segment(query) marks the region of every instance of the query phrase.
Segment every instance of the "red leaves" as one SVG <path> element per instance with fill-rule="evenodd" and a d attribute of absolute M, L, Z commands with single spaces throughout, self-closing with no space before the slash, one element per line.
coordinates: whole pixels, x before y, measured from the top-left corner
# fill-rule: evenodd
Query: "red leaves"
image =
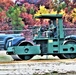
<path fill-rule="evenodd" d="M 26 8 L 27 12 L 28 13 L 29 13 L 31 8 L 33 8 L 35 12 L 36 11 L 38 10 L 38 6 L 37 8 L 34 4 L 24 3 L 24 7 Z"/>
<path fill-rule="evenodd" d="M 33 25 L 34 24 L 34 20 L 31 14 L 25 13 L 21 13 L 21 16 L 26 26 L 27 25 Z"/>
<path fill-rule="evenodd" d="M 4 19 L 6 18 L 6 13 L 7 12 L 3 11 L 1 12 L 0 13 L 0 20 L 1 22 L 5 20 Z"/>
<path fill-rule="evenodd" d="M 10 28 L 7 23 L 5 24 L 4 24 L 0 22 L 0 31 L 5 31 L 10 29 Z"/>
<path fill-rule="evenodd" d="M 0 13 L 0 31 L 5 30 L 9 30 L 10 28 L 10 27 L 7 22 L 7 18 L 6 13 L 7 12 L 3 11 L 1 12 Z"/>
<path fill-rule="evenodd" d="M 4 7 L 3 8 L 7 10 L 9 7 L 14 5 L 13 1 L 9 0 L 0 0 L 0 5 Z"/>

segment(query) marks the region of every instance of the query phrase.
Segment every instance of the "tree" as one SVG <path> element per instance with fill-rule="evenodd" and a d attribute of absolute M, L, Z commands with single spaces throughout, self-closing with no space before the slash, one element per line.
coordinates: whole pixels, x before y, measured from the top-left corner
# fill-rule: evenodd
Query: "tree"
<path fill-rule="evenodd" d="M 10 7 L 8 11 L 7 10 L 7 15 L 9 19 L 10 19 L 14 30 L 19 30 L 23 29 L 24 24 L 21 17 L 20 16 L 21 12 L 25 12 L 27 10 L 23 7 L 25 6 L 20 7 L 16 5 L 14 7 Z"/>

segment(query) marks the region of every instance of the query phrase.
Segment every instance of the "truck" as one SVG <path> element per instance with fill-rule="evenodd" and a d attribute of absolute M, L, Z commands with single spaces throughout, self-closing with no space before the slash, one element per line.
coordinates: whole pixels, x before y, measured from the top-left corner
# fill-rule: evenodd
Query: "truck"
<path fill-rule="evenodd" d="M 8 46 L 8 41 L 12 39 L 16 39 L 16 41 L 14 41 L 13 45 L 12 43 L 13 47 L 15 45 L 17 45 L 17 41 L 20 42 L 23 40 L 25 40 L 25 38 L 21 35 L 23 34 L 9 34 L 1 33 L 0 36 L 0 50 L 7 50 Z M 10 42 L 10 44 L 11 44 L 11 43 Z"/>

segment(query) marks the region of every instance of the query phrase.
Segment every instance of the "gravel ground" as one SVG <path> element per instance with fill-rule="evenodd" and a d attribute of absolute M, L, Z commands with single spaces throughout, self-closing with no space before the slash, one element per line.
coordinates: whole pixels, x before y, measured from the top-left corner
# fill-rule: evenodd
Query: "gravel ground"
<path fill-rule="evenodd" d="M 8 75 L 32 75 L 36 74 L 39 75 L 43 75 L 47 73 L 47 74 L 56 73 L 61 74 L 61 73 L 64 74 L 71 73 L 72 75 L 75 74 L 76 75 L 76 63 L 72 62 L 74 63 L 70 63 L 58 62 L 32 62 L 28 61 L 30 62 L 26 61 L 28 62 L 23 62 L 19 63 L 21 62 L 13 63 L 6 63 L 8 64 L 4 63 L 0 64 L 0 74 L 3 75 L 3 74 Z M 54 74 L 56 75 L 58 74 Z"/>
<path fill-rule="evenodd" d="M 44 57 L 38 56 L 38 55 L 34 57 L 30 60 L 26 61 L 13 61 L 13 58 L 10 56 L 6 55 L 6 52 L 5 51 L 1 52 L 0 51 L 0 56 L 2 56 L 9 57 L 7 58 L 11 60 L 4 61 L 6 58 L 1 59 L 4 60 L 0 62 L 0 75 L 76 75 L 76 59 L 72 59 L 71 61 L 71 59 L 61 60 L 57 57 L 49 56 L 42 56 Z M 47 59 L 48 57 L 48 61 Z"/>

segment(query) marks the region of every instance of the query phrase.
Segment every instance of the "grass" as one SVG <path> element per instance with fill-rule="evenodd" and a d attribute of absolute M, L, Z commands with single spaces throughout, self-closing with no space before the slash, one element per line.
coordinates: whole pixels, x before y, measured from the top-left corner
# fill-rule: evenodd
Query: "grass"
<path fill-rule="evenodd" d="M 13 60 L 11 56 L 7 55 L 0 55 L 0 62 L 8 62 Z"/>

